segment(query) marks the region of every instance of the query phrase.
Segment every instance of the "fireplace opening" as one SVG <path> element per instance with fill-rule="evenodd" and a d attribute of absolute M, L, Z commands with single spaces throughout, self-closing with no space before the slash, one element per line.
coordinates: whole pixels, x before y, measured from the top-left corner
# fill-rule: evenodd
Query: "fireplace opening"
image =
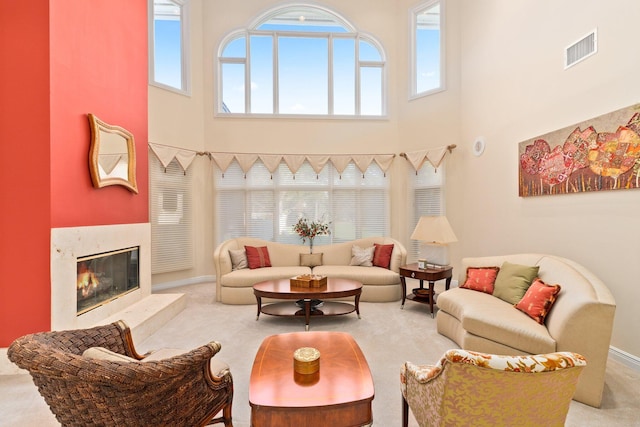
<path fill-rule="evenodd" d="M 76 285 L 77 295 L 77 311 L 76 315 L 80 315 L 107 303 L 140 287 L 139 264 L 139 246 L 124 249 L 77 258 L 77 281 Z"/>

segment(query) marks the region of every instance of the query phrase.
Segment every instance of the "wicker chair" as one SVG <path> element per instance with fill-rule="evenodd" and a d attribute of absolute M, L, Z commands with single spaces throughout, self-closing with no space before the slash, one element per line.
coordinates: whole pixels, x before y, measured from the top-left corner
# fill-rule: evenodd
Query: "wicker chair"
<path fill-rule="evenodd" d="M 402 422 L 403 427 L 408 426 L 408 411 L 410 407 L 420 427 L 433 426 L 550 426 L 563 426 L 578 379 L 587 362 L 582 356 L 574 353 L 566 352 L 521 356 L 497 356 L 462 350 L 448 350 L 436 366 L 421 366 L 406 362 L 401 368 L 401 389 L 403 397 Z"/>
<path fill-rule="evenodd" d="M 123 321 L 87 329 L 37 333 L 24 336 L 15 340 L 8 349 L 8 358 L 20 367 L 29 371 L 39 391 L 62 426 L 197 426 L 223 422 L 225 426 L 232 426 L 231 413 L 233 393 L 233 380 L 227 367 L 215 374 L 211 374 L 210 359 L 222 348 L 219 343 L 213 342 L 177 356 L 157 361 L 138 362 L 144 357 L 135 352 L 130 329 Z M 132 361 L 115 361 L 95 359 L 82 356 L 83 352 L 90 347 L 103 347 L 111 351 L 136 359 Z M 221 410 L 223 416 L 214 418 Z"/>

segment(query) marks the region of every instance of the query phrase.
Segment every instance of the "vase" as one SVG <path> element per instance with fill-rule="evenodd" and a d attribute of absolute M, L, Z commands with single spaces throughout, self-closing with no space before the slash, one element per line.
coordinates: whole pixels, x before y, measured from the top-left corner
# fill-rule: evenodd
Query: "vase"
<path fill-rule="evenodd" d="M 313 252 L 313 239 L 309 239 L 310 253 L 311 255 Z"/>

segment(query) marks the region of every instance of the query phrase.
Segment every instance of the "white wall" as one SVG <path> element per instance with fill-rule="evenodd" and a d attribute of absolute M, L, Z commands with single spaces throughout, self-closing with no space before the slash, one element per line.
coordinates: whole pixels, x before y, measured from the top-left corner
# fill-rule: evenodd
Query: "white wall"
<path fill-rule="evenodd" d="M 640 208 L 640 190 L 629 190 L 522 198 L 518 197 L 518 143 L 525 140 L 637 103 L 640 99 L 638 76 L 640 65 L 637 43 L 637 23 L 640 19 L 640 3 L 633 1 L 584 2 L 580 0 L 507 2 L 498 0 L 466 1 L 461 11 L 461 85 L 462 149 L 457 154 L 462 190 L 456 199 L 449 199 L 449 203 L 463 210 L 463 221 L 456 223 L 456 231 L 461 238 L 463 257 L 522 252 L 543 252 L 571 258 L 589 268 L 607 284 L 614 295 L 617 305 L 612 345 L 634 355 L 640 355 L 640 340 L 635 326 L 640 324 L 639 300 L 640 230 L 637 213 Z M 597 27 L 598 31 L 598 54 L 567 70 L 563 69 L 563 49 Z M 471 143 L 479 134 L 486 138 L 486 152 L 478 159 L 471 154 Z"/>
<path fill-rule="evenodd" d="M 604 2 L 554 1 L 447 0 L 447 91 L 408 102 L 408 10 L 420 2 L 408 0 L 330 0 L 316 3 L 332 8 L 353 23 L 359 30 L 374 35 L 384 46 L 388 59 L 389 118 L 381 120 L 238 119 L 214 117 L 215 56 L 219 42 L 230 31 L 247 26 L 257 15 L 283 2 L 268 0 L 229 3 L 221 0 L 192 0 L 192 57 L 193 95 L 189 98 L 150 87 L 149 104 L 150 141 L 200 150 L 287 153 L 397 153 L 454 143 L 459 146 L 447 160 L 447 214 L 460 242 L 451 245 L 451 255 L 456 271 L 461 257 L 520 252 L 542 252 L 565 256 L 583 264 L 605 281 L 615 296 L 618 305 L 612 345 L 635 355 L 640 355 L 640 341 L 632 325 L 640 325 L 638 275 L 640 249 L 634 244 L 640 233 L 634 214 L 640 206 L 640 190 L 518 198 L 518 142 L 639 102 L 640 87 L 635 82 L 640 63 L 633 30 L 640 19 L 640 4 L 633 0 Z M 215 274 L 212 261 L 213 250 L 211 172 L 207 159 L 199 158 L 194 166 L 199 202 L 196 217 L 196 268 L 187 271 L 153 276 L 154 284 Z M 407 210 L 411 207 L 406 197 L 406 162 L 398 157 L 391 170 L 392 202 L 392 236 L 408 245 Z M 598 27 L 599 54 L 564 72 L 563 48 Z M 485 136 L 488 148 L 478 159 L 471 154 L 471 144 L 476 136 Z"/>

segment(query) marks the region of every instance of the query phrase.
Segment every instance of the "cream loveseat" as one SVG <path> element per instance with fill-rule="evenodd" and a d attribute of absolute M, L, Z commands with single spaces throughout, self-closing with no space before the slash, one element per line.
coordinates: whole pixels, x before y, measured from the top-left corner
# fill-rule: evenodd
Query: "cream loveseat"
<path fill-rule="evenodd" d="M 297 275 L 312 273 L 332 277 L 358 280 L 364 284 L 360 301 L 379 302 L 395 301 L 401 298 L 399 267 L 406 263 L 406 250 L 401 243 L 393 239 L 384 237 L 370 237 L 343 243 L 314 246 L 313 254 L 322 253 L 322 265 L 311 267 L 301 265 L 300 254 L 309 254 L 309 246 L 279 243 L 253 238 L 236 238 L 225 241 L 218 246 L 214 253 L 214 263 L 216 271 L 216 300 L 228 304 L 252 304 L 257 303 L 251 286 L 261 281 L 293 277 Z M 355 245 L 361 248 L 373 247 L 374 243 L 385 245 L 394 244 L 389 269 L 378 267 L 353 266 L 349 265 L 352 258 L 352 247 Z M 231 250 L 242 250 L 246 246 L 267 247 L 272 267 L 232 270 Z"/>
<path fill-rule="evenodd" d="M 463 349 L 487 353 L 508 355 L 537 354 L 567 351 L 578 353 L 586 358 L 587 365 L 579 380 L 574 399 L 595 407 L 600 407 L 604 385 L 606 365 L 615 311 L 615 300 L 606 285 L 584 267 L 570 260 L 554 256 L 541 254 L 514 254 L 514 255 L 468 258 L 462 259 L 459 286 L 465 283 L 467 267 L 500 267 L 506 261 L 513 264 L 539 267 L 538 277 L 548 285 L 560 285 L 561 289 L 543 324 L 538 323 L 513 305 L 490 294 L 458 287 L 441 293 L 438 297 L 437 329 L 439 333 L 452 339 Z"/>

